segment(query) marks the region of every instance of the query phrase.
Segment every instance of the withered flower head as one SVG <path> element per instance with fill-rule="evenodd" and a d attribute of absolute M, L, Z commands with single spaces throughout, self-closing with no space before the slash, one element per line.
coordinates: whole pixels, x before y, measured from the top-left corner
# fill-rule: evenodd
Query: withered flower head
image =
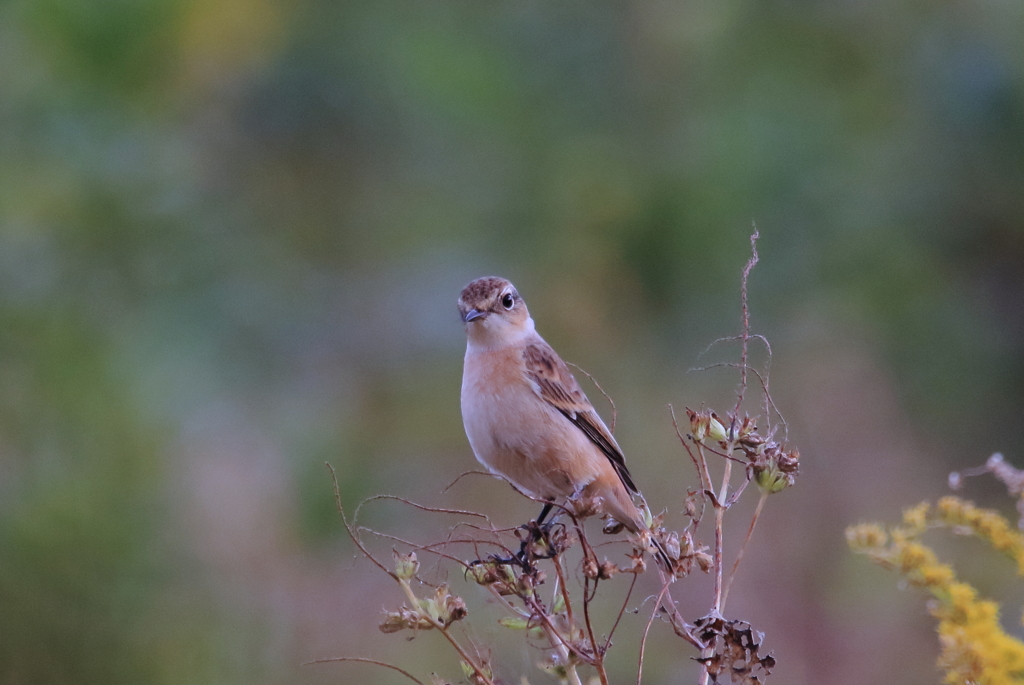
<path fill-rule="evenodd" d="M 393 550 L 393 556 L 395 564 L 395 575 L 402 580 L 409 580 L 414 577 L 420 567 L 415 552 L 411 552 L 407 554 L 400 554 L 397 550 Z"/>
<path fill-rule="evenodd" d="M 715 412 L 708 410 L 702 410 L 698 413 L 686 407 L 686 411 L 690 421 L 690 434 L 695 442 L 701 443 L 709 439 L 714 442 L 726 442 L 728 438 L 727 432 Z"/>
<path fill-rule="evenodd" d="M 795 478 L 799 471 L 799 452 L 796 448 L 786 453 L 777 443 L 769 443 L 755 461 L 752 466 L 754 479 L 761 491 L 768 494 L 774 494 L 794 484 Z"/>

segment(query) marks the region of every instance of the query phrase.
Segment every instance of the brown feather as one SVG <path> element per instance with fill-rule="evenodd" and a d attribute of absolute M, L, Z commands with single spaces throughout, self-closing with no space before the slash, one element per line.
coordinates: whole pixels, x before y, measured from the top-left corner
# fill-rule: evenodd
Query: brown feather
<path fill-rule="evenodd" d="M 567 366 L 547 343 L 542 341 L 526 345 L 523 351 L 523 357 L 528 375 L 535 386 L 540 397 L 547 402 L 581 430 L 601 451 L 609 460 L 625 487 L 632 493 L 639 493 L 626 466 L 622 452 L 614 438 L 582 390 Z"/>

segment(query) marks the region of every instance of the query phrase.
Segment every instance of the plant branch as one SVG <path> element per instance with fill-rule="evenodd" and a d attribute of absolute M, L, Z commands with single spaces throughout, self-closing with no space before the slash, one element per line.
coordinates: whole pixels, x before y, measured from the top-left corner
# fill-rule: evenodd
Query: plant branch
<path fill-rule="evenodd" d="M 768 496 L 768 492 L 762 492 L 754 513 L 745 538 L 738 553 L 725 586 L 722 599 L 722 605 L 724 609 L 732 583 L 737 573 L 738 569 L 746 548 L 751 538 L 758 520 Z"/>
<path fill-rule="evenodd" d="M 461 658 L 471 667 L 476 675 L 487 685 L 495 685 L 493 680 L 476 661 L 451 634 L 447 627 L 428 612 L 421 611 L 421 602 L 416 596 L 407 580 L 394 576 L 402 588 L 410 602 L 412 608 L 436 628 L 449 642 L 458 653 Z"/>
<path fill-rule="evenodd" d="M 423 682 L 412 675 L 408 672 L 394 665 L 384 662 L 372 659 L 353 657 L 335 657 L 319 659 L 303 662 L 302 666 L 322 663 L 343 662 L 354 662 L 367 663 L 376 665 L 391 669 L 400 673 L 419 685 L 425 685 Z"/>
<path fill-rule="evenodd" d="M 336 508 L 345 528 L 353 542 L 364 556 L 379 568 L 395 580 L 398 581 L 398 577 L 390 570 L 374 557 L 365 546 L 347 519 L 345 515 L 341 500 L 339 483 L 333 466 L 329 463 L 325 462 L 326 466 L 330 472 L 332 479 Z"/>
<path fill-rule="evenodd" d="M 748 302 L 748 281 L 750 273 L 759 260 L 757 249 L 757 241 L 759 237 L 759 233 L 755 227 L 754 233 L 750 236 L 751 249 L 752 253 L 742 272 L 741 287 L 742 326 L 741 343 L 741 357 L 740 361 L 741 375 L 740 385 L 737 394 L 737 400 L 734 411 L 734 416 L 739 416 L 747 386 L 747 373 L 748 343 L 750 335 L 750 326 Z"/>

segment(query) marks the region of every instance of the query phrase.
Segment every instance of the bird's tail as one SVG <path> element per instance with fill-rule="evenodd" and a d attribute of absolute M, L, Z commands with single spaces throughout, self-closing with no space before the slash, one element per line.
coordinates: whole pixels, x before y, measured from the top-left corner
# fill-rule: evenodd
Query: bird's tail
<path fill-rule="evenodd" d="M 651 531 L 651 542 L 654 549 L 653 555 L 657 564 L 661 570 L 670 576 L 673 576 L 673 563 L 664 545 L 657 539 L 653 535 L 653 531 Z"/>
<path fill-rule="evenodd" d="M 663 542 L 657 538 L 655 533 L 656 521 L 652 516 L 646 502 L 640 495 L 641 507 L 638 508 L 633 500 L 624 497 L 618 501 L 612 499 L 606 503 L 611 518 L 642 539 L 646 537 L 649 544 L 648 551 L 651 551 L 659 568 L 670 576 L 673 576 L 673 562 Z M 640 532 L 644 531 L 645 535 Z"/>

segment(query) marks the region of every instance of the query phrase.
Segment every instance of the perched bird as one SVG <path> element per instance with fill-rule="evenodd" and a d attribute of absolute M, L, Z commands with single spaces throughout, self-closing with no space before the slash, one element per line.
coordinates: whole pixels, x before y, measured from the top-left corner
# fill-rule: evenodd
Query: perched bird
<path fill-rule="evenodd" d="M 579 510 L 595 511 L 610 517 L 635 534 L 648 528 L 632 497 L 639 494 L 624 461 L 623 452 L 563 361 L 537 332 L 524 300 L 509 281 L 496 277 L 483 277 L 466 285 L 457 303 L 468 334 L 461 395 L 461 406 L 465 429 L 475 457 L 490 471 L 502 476 L 527 495 L 546 502 L 555 502 L 571 496 Z"/>

